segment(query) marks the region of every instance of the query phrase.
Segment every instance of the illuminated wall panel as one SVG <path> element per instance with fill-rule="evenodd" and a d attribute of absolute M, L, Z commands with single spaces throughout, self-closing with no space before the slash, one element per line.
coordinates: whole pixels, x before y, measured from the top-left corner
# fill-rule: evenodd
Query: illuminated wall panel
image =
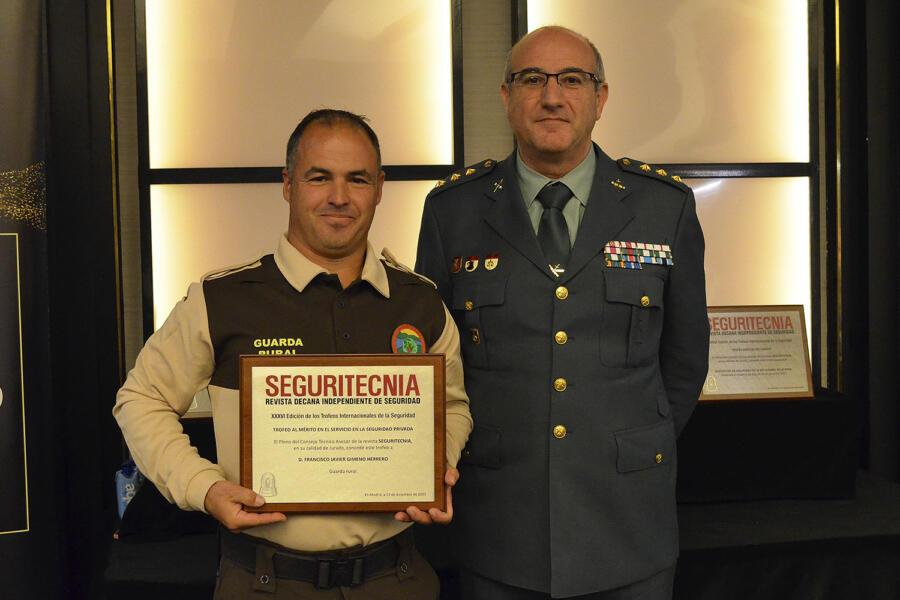
<path fill-rule="evenodd" d="M 151 187 L 153 282 L 156 329 L 162 324 L 176 302 L 184 296 L 188 286 L 209 271 L 245 261 L 273 251 L 278 243 L 278 237 L 288 229 L 288 204 L 283 200 L 281 184 L 224 184 L 220 185 L 160 185 Z M 417 239 L 425 195 L 434 185 L 433 181 L 416 182 L 386 182 L 369 238 L 378 253 L 385 245 L 400 261 L 410 266 L 414 264 Z"/>
<path fill-rule="evenodd" d="M 450 1 L 422 0 L 389 1 L 321 0 L 317 2 L 225 0 L 147 0 L 146 19 L 150 153 L 151 168 L 282 166 L 285 140 L 298 121 L 310 110 L 323 107 L 343 108 L 369 116 L 381 139 L 384 164 L 453 164 Z"/>
<path fill-rule="evenodd" d="M 807 0 L 750 0 L 730 3 L 719 0 L 680 0 L 674 3 L 657 0 L 528 0 L 528 30 L 552 23 L 570 27 L 590 37 L 603 55 L 611 95 L 593 136 L 612 157 L 631 156 L 650 162 L 809 162 L 809 108 Z"/>
<path fill-rule="evenodd" d="M 807 332 L 810 332 L 810 247 L 808 214 L 809 178 L 766 178 L 762 179 L 731 179 L 685 180 L 694 189 L 699 217 L 706 241 L 706 259 L 707 303 L 714 305 L 803 304 L 807 320 Z"/>

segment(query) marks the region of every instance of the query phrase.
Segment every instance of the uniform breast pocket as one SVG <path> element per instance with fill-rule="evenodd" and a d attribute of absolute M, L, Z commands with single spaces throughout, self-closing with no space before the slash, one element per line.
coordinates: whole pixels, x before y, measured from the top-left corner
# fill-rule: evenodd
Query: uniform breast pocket
<path fill-rule="evenodd" d="M 604 273 L 605 293 L 602 312 L 600 336 L 600 355 L 602 364 L 612 367 L 635 367 L 651 363 L 657 356 L 663 321 L 663 310 L 664 280 L 654 275 L 645 274 L 638 270 L 624 269 L 606 269 Z"/>
<path fill-rule="evenodd" d="M 479 281 L 475 280 L 456 280 L 453 285 L 453 291 L 451 311 L 459 329 L 462 358 L 467 365 L 479 368 L 487 368 L 491 338 L 494 332 L 486 314 L 492 307 L 500 306 L 504 303 L 506 280 Z"/>

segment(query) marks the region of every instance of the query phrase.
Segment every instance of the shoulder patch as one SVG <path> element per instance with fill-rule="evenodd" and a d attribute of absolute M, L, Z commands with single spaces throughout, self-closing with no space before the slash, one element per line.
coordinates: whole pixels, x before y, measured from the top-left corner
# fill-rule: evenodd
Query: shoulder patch
<path fill-rule="evenodd" d="M 436 182 L 435 186 L 428 195 L 428 198 L 455 186 L 481 177 L 493 171 L 497 164 L 497 161 L 493 159 L 486 159 L 458 171 L 453 172 L 447 177 Z"/>
<path fill-rule="evenodd" d="M 382 262 L 386 265 L 391 267 L 397 270 L 411 275 L 431 285 L 436 289 L 437 287 L 434 282 L 404 265 L 386 248 L 382 248 Z"/>
<path fill-rule="evenodd" d="M 631 158 L 620 158 L 616 163 L 624 170 L 633 173 L 653 178 L 664 182 L 674 186 L 684 191 L 689 191 L 690 189 L 682 180 L 679 175 L 667 173 L 665 170 Z"/>
<path fill-rule="evenodd" d="M 208 272 L 201 277 L 201 281 L 205 281 L 212 280 L 243 271 L 261 266 L 262 257 L 260 257 L 249 261 L 221 269 Z"/>

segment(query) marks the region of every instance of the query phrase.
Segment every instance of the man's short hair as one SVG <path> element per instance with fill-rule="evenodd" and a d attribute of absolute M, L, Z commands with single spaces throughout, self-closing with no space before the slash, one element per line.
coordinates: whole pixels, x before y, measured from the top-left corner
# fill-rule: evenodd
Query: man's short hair
<path fill-rule="evenodd" d="M 541 27 L 530 32 L 518 40 L 510 49 L 507 53 L 504 76 L 504 82 L 509 83 L 511 72 L 511 58 L 514 51 L 524 40 L 537 33 L 546 30 L 553 29 L 567 32 L 580 39 L 589 46 L 593 53 L 595 58 L 594 73 L 597 77 L 598 81 L 595 85 L 596 87 L 605 82 L 605 72 L 600 52 L 590 39 L 583 35 L 571 29 L 562 26 L 554 25 L 550 25 Z"/>
<path fill-rule="evenodd" d="M 376 134 L 369 125 L 365 116 L 338 109 L 318 109 L 307 114 L 296 127 L 289 138 L 286 151 L 286 169 L 289 177 L 293 176 L 293 170 L 297 157 L 297 147 L 304 132 L 312 123 L 321 123 L 330 127 L 338 125 L 345 125 L 353 127 L 365 133 L 371 142 L 375 150 L 377 159 L 377 169 L 381 171 L 381 160 L 380 145 Z"/>

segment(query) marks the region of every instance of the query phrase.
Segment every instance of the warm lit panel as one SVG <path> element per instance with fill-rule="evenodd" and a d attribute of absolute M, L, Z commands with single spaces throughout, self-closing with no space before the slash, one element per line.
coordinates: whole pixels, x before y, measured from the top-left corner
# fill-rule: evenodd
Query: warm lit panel
<path fill-rule="evenodd" d="M 748 305 L 803 304 L 810 333 L 810 247 L 808 210 L 809 198 L 809 178 L 765 178 L 760 179 L 729 179 L 685 180 L 694 189 L 699 217 L 706 241 L 706 259 L 707 300 L 709 305 Z"/>
<path fill-rule="evenodd" d="M 319 0 L 314 2 L 239 0 L 151 0 L 146 2 L 150 156 L 152 168 L 267 166 L 284 164 L 284 143 L 297 122 L 310 110 L 325 107 L 341 108 L 368 115 L 381 140 L 385 164 L 452 164 L 451 1 L 407 0 L 400 2 L 350 0 Z"/>
<path fill-rule="evenodd" d="M 282 196 L 282 186 L 278 184 L 223 184 L 219 185 L 160 185 L 151 187 L 152 246 L 155 325 L 160 326 L 175 304 L 183 297 L 189 284 L 210 271 L 256 258 L 275 249 L 279 238 L 287 229 L 288 207 Z M 370 236 L 371 241 L 377 252 L 386 246 L 400 261 L 410 266 L 414 264 L 418 233 L 425 196 L 434 185 L 433 181 L 418 182 L 385 182 L 381 205 L 377 209 Z"/>
<path fill-rule="evenodd" d="M 602 54 L 611 95 L 593 136 L 612 157 L 631 156 L 650 162 L 807 162 L 809 158 L 809 125 L 807 0 L 750 0 L 730 3 L 719 0 L 681 0 L 674 2 L 655 0 L 528 0 L 528 30 L 552 23 L 570 27 L 590 37 Z"/>

